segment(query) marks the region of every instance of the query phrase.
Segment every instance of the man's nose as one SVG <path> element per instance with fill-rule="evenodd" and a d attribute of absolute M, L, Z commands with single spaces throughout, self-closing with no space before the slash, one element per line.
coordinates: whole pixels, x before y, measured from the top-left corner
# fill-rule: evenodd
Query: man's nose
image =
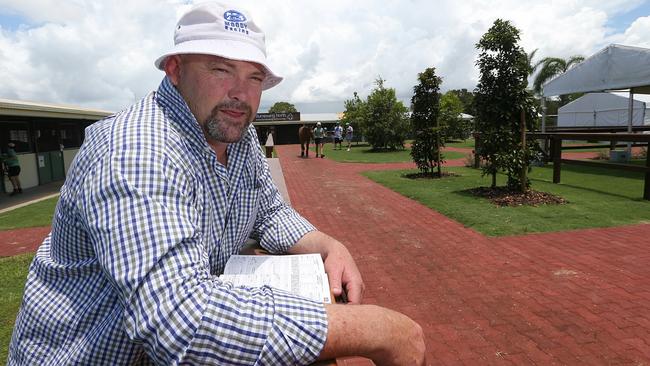
<path fill-rule="evenodd" d="M 228 95 L 230 99 L 241 101 L 245 101 L 247 93 L 247 86 L 244 78 L 240 77 L 234 77 L 228 91 Z"/>

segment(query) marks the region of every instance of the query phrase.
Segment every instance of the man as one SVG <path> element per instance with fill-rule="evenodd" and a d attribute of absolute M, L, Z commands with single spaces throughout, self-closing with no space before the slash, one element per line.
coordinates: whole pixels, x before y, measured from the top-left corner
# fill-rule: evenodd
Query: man
<path fill-rule="evenodd" d="M 7 153 L 4 162 L 7 170 L 7 174 L 13 188 L 13 192 L 9 195 L 12 196 L 22 193 L 22 189 L 21 184 L 19 177 L 21 170 L 19 160 L 15 151 L 15 145 L 13 142 L 9 142 L 8 144 Z"/>
<path fill-rule="evenodd" d="M 351 144 L 353 137 L 353 127 L 348 123 L 346 123 L 346 133 L 345 137 L 347 144 L 347 151 L 349 152 L 351 149 Z"/>
<path fill-rule="evenodd" d="M 9 365 L 108 365 L 155 364 L 281 365 L 304 364 L 341 355 L 360 354 L 394 365 L 423 363 L 424 346 L 421 328 L 405 316 L 374 305 L 323 305 L 273 288 L 235 287 L 218 279 L 228 258 L 239 251 L 250 235 L 271 253 L 321 253 L 335 296 L 345 292 L 352 304 L 360 304 L 364 283 L 350 254 L 340 242 L 320 232 L 287 205 L 272 182 L 252 124 L 263 91 L 282 81 L 267 67 L 263 34 L 248 13 L 234 6 L 206 3 L 194 7 L 180 19 L 175 32 L 175 47 L 155 62 L 167 74 L 157 91 L 130 108 L 88 127 L 85 141 L 69 171 L 49 234 L 34 258 L 10 346 Z"/>
<path fill-rule="evenodd" d="M 324 153 L 323 148 L 324 150 L 325 129 L 322 127 L 321 122 L 317 122 L 316 125 L 315 129 L 313 131 L 314 139 L 316 150 L 316 158 L 320 157 L 324 159 Z"/>
<path fill-rule="evenodd" d="M 301 144 L 301 157 L 309 158 L 309 149 L 310 141 L 313 136 L 312 130 L 304 122 L 298 131 L 300 146 Z"/>
<path fill-rule="evenodd" d="M 341 126 L 340 127 L 340 122 L 336 122 L 336 126 L 335 126 L 333 131 L 334 143 L 334 148 L 335 150 L 338 143 L 340 151 L 342 148 L 342 134 L 343 130 Z"/>

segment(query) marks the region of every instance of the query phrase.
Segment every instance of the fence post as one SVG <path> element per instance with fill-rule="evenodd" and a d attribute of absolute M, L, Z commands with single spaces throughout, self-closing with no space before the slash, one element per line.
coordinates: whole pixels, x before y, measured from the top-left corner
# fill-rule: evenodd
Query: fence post
<path fill-rule="evenodd" d="M 273 139 L 273 135 L 270 131 L 269 133 L 265 144 L 265 152 L 266 158 L 272 158 L 273 156 L 274 143 Z"/>
<path fill-rule="evenodd" d="M 561 157 L 562 143 L 562 139 L 555 136 L 553 136 L 551 141 L 553 161 L 553 183 L 560 183 L 561 175 Z"/>
<path fill-rule="evenodd" d="M 645 180 L 643 183 L 643 199 L 646 200 L 650 200 L 650 172 L 646 171 L 645 174 Z M 645 156 L 645 167 L 649 169 L 650 169 L 650 142 L 646 145 Z"/>

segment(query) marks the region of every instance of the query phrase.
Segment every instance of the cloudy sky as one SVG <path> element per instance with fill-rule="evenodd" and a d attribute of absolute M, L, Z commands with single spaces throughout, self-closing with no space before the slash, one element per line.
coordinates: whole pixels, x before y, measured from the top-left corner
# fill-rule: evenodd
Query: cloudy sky
<path fill-rule="evenodd" d="M 408 103 L 419 72 L 432 65 L 443 79 L 442 90 L 463 88 L 474 89 L 477 79 L 475 44 L 497 18 L 509 20 L 521 30 L 521 44 L 527 52 L 538 49 L 537 59 L 548 56 L 565 57 L 579 54 L 587 57 L 611 43 L 650 47 L 650 0 L 464 0 L 345 1 L 341 0 L 286 1 L 238 0 L 238 4 L 249 10 L 267 35 L 267 50 L 274 69 L 285 78 L 285 82 L 263 94 L 261 113 L 276 101 L 288 101 L 297 105 L 301 111 L 310 113 L 343 111 L 342 101 L 351 97 L 355 90 L 364 98 L 373 87 L 377 76 L 384 78 L 387 86 L 395 88 L 399 97 Z M 156 88 L 164 74 L 153 67 L 153 60 L 172 45 L 173 29 L 178 18 L 194 1 L 173 0 L 0 0 L 0 98 L 74 105 L 116 111 L 127 106 Z"/>

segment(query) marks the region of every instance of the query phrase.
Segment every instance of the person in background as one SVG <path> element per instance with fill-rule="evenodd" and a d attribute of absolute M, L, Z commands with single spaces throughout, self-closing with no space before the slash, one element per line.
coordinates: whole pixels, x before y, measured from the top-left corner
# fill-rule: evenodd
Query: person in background
<path fill-rule="evenodd" d="M 423 365 L 425 348 L 423 329 L 406 315 L 379 306 L 362 304 L 364 283 L 352 255 L 342 243 L 320 231 L 285 202 L 273 181 L 252 122 L 259 107 L 262 92 L 282 82 L 267 63 L 264 34 L 249 14 L 238 5 L 206 2 L 191 7 L 179 20 L 174 35 L 175 46 L 154 62 L 166 74 L 157 90 L 130 107 L 88 127 L 83 144 L 67 174 L 48 235 L 33 258 L 9 349 L 8 365 L 307 365 L 317 360 L 351 355 L 366 356 L 381 365 Z M 319 253 L 323 259 L 333 296 L 347 295 L 349 304 L 324 304 L 269 287 L 239 287 L 219 279 L 229 258 L 240 251 L 250 237 L 271 254 Z"/>
<path fill-rule="evenodd" d="M 351 149 L 351 144 L 353 137 L 353 127 L 348 123 L 346 123 L 346 132 L 345 139 L 347 143 L 347 151 L 350 151 Z"/>
<path fill-rule="evenodd" d="M 299 137 L 299 141 L 301 146 L 301 157 L 309 158 L 309 148 L 310 142 L 313 136 L 312 129 L 303 122 L 303 125 L 299 129 L 298 133 Z"/>
<path fill-rule="evenodd" d="M 339 146 L 339 150 L 343 149 L 342 148 L 342 137 L 343 129 L 340 125 L 340 122 L 336 122 L 336 125 L 333 130 L 334 146 L 334 150 L 336 150 L 337 143 Z"/>
<path fill-rule="evenodd" d="M 317 122 L 316 127 L 313 131 L 314 138 L 316 149 L 316 157 L 324 158 L 324 142 L 326 131 L 323 127 L 322 128 L 321 122 Z"/>
<path fill-rule="evenodd" d="M 14 149 L 16 145 L 12 142 L 8 143 L 7 153 L 4 160 L 4 163 L 6 167 L 8 177 L 12 185 L 13 189 L 11 196 L 22 193 L 22 189 L 21 184 L 19 177 L 21 169 L 18 157 Z"/>

